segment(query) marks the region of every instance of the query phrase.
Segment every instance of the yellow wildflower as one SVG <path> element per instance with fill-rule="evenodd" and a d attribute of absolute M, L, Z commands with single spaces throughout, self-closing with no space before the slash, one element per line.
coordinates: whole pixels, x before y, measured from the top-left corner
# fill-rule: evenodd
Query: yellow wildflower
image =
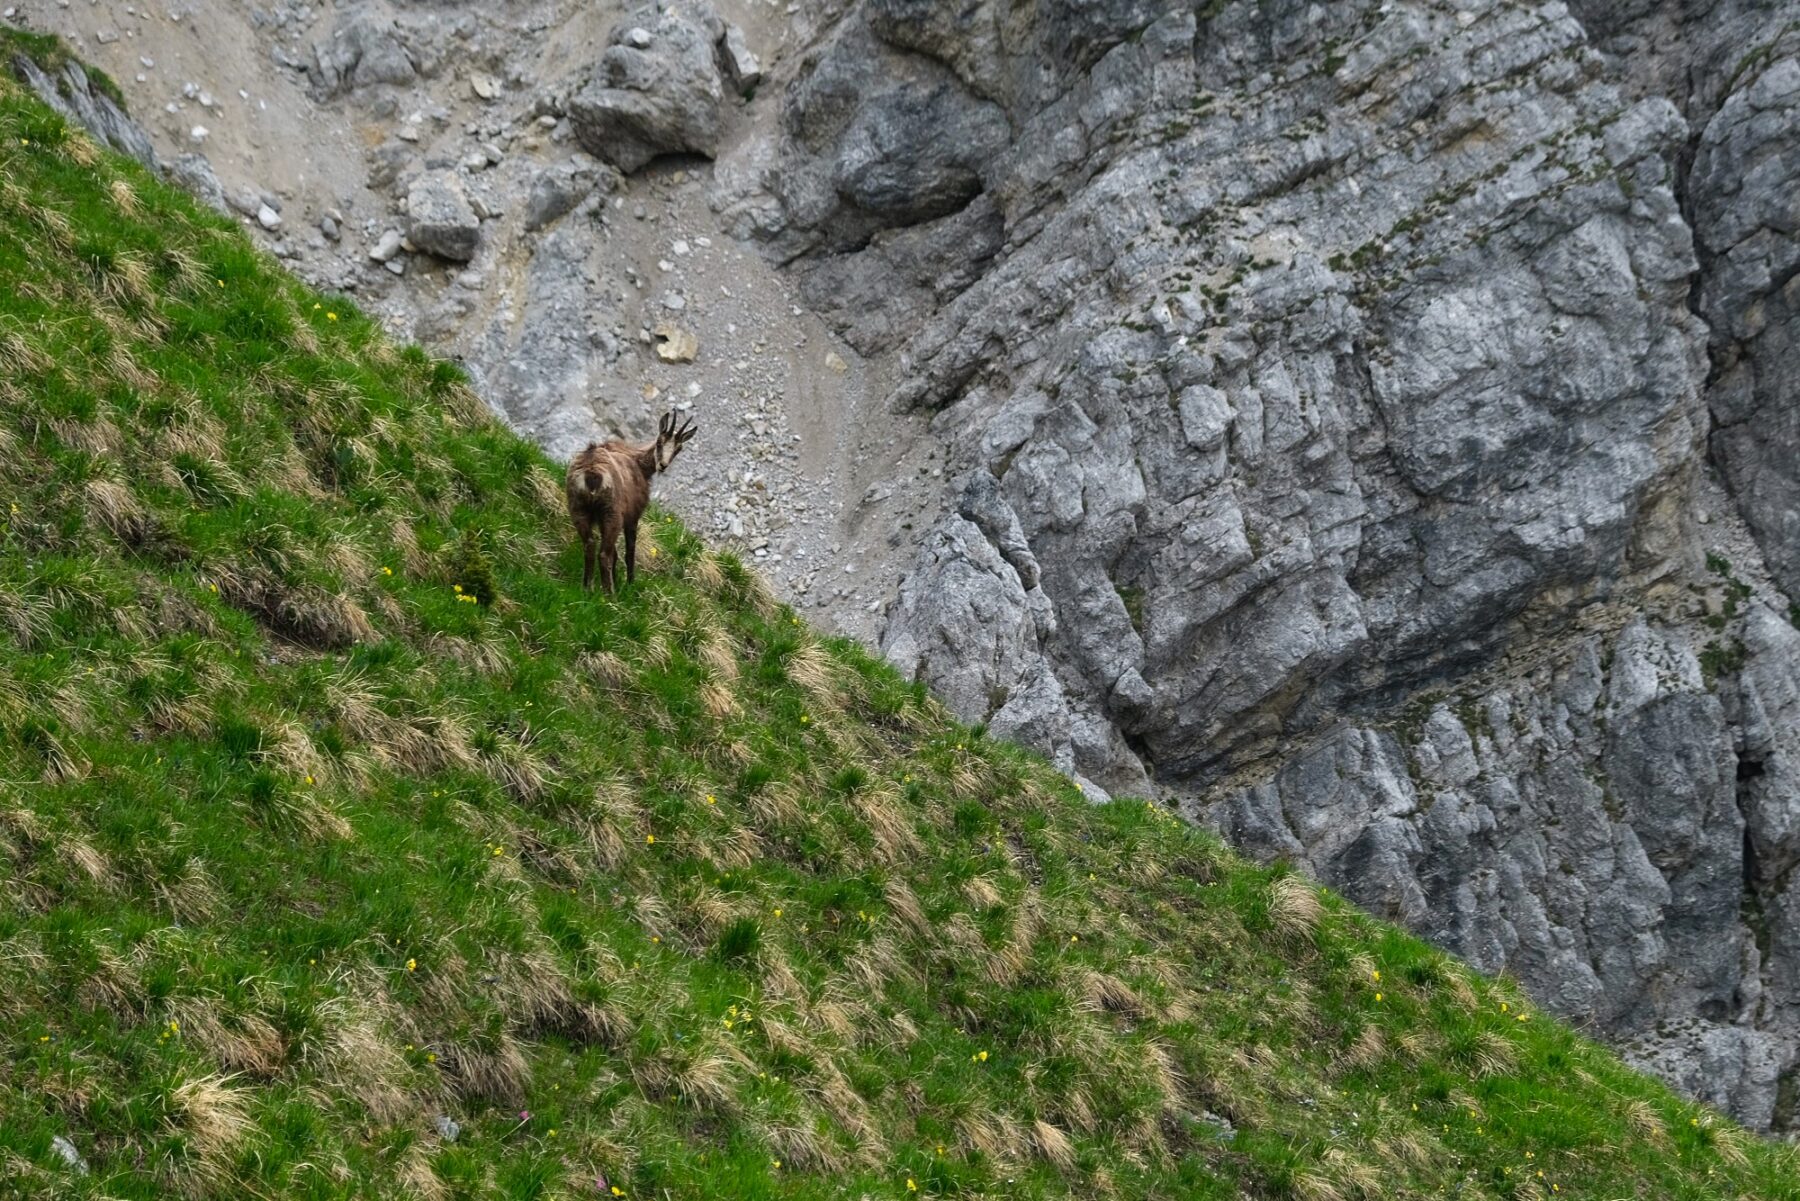
<path fill-rule="evenodd" d="M 406 969 L 408 972 L 412 972 L 416 971 L 417 963 L 415 958 L 409 958 L 406 963 Z"/>
<path fill-rule="evenodd" d="M 326 316 L 328 321 L 337 322 L 337 315 L 334 311 L 327 311 Z"/>
<path fill-rule="evenodd" d="M 913 1178 L 909 1177 L 906 1182 L 907 1191 L 917 1191 L 917 1186 L 915 1181 Z"/>
<path fill-rule="evenodd" d="M 646 844 L 654 844 L 656 841 L 654 834 L 646 834 Z"/>

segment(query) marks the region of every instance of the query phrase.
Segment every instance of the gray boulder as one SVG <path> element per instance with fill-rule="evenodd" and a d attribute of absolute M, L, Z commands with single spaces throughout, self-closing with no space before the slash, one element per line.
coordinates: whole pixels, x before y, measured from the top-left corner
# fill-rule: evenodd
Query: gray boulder
<path fill-rule="evenodd" d="M 763 74 L 760 61 L 750 48 L 743 29 L 735 24 L 727 24 L 717 44 L 719 62 L 726 78 L 740 95 L 749 95 L 762 82 Z"/>
<path fill-rule="evenodd" d="M 418 65 L 405 43 L 395 22 L 363 9 L 354 9 L 342 15 L 328 39 L 315 44 L 309 73 L 314 91 L 324 97 L 375 84 L 408 85 L 418 77 Z"/>
<path fill-rule="evenodd" d="M 610 191 L 617 177 L 612 171 L 590 163 L 569 162 L 550 166 L 539 171 L 531 182 L 525 205 L 524 217 L 525 229 L 533 231 L 545 227 L 574 209 L 599 188 Z"/>
<path fill-rule="evenodd" d="M 615 27 L 589 81 L 569 101 L 568 112 L 581 147 L 630 174 L 662 154 L 691 153 L 712 157 L 717 151 L 722 132 L 721 108 L 724 94 L 715 47 L 725 32 L 722 24 L 709 7 L 695 1 L 634 9 Z"/>
<path fill-rule="evenodd" d="M 420 176 L 410 187 L 407 198 L 407 239 L 417 249 L 449 261 L 466 262 L 473 257 L 480 243 L 481 223 L 458 178 L 450 171 L 433 171 Z"/>
<path fill-rule="evenodd" d="M 206 156 L 196 153 L 178 155 L 164 168 L 168 178 L 208 207 L 222 214 L 230 212 L 230 208 L 225 191 Z"/>

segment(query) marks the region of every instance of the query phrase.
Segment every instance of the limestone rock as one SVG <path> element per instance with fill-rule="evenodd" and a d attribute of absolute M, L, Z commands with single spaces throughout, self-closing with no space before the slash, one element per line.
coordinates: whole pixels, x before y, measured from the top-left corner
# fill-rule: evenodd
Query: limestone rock
<path fill-rule="evenodd" d="M 310 76 L 315 90 L 325 96 L 375 84 L 408 85 L 418 76 L 418 65 L 407 47 L 395 22 L 359 7 L 344 12 L 329 38 L 315 44 Z"/>
<path fill-rule="evenodd" d="M 1734 87 L 1703 131 L 1692 174 L 1696 233 L 1712 266 L 1702 293 L 1703 310 L 1713 327 L 1713 356 L 1720 369 L 1709 398 L 1715 423 L 1713 445 L 1733 492 L 1770 565 L 1790 595 L 1800 594 L 1800 425 L 1800 225 L 1800 52 L 1781 57 L 1749 55 Z"/>
<path fill-rule="evenodd" d="M 220 213 L 228 213 L 229 207 L 225 191 L 206 156 L 194 152 L 175 156 L 165 167 L 168 178 L 206 206 Z"/>
<path fill-rule="evenodd" d="M 576 135 L 583 148 L 630 174 L 661 154 L 694 153 L 710 157 L 716 153 L 721 135 L 722 82 L 713 47 L 723 32 L 718 17 L 699 0 L 683 0 L 633 11 L 615 28 L 587 84 L 570 99 L 568 109 Z"/>
<path fill-rule="evenodd" d="M 421 176 L 407 192 L 407 240 L 418 249 L 450 261 L 466 262 L 473 257 L 480 240 L 480 221 L 469 201 L 460 182 L 454 174 L 446 171 L 434 171 Z"/>
<path fill-rule="evenodd" d="M 748 95 L 762 82 L 763 73 L 760 61 L 750 48 L 744 30 L 734 23 L 727 23 L 718 42 L 718 55 L 725 77 L 739 94 Z"/>
<path fill-rule="evenodd" d="M 104 145 L 135 159 L 153 171 L 159 168 L 159 160 L 148 134 L 106 93 L 94 87 L 84 68 L 72 59 L 65 61 L 53 78 L 22 52 L 14 52 L 11 61 L 12 68 L 23 82 L 48 106 L 65 119 L 85 129 Z"/>
<path fill-rule="evenodd" d="M 691 331 L 669 322 L 663 322 L 658 324 L 653 332 L 656 344 L 655 348 L 658 358 L 665 362 L 676 363 L 693 362 L 698 350 L 698 339 Z"/>
<path fill-rule="evenodd" d="M 574 209 L 598 188 L 609 192 L 617 176 L 610 169 L 597 165 L 570 162 L 547 167 L 538 172 L 531 185 L 525 204 L 524 222 L 527 230 L 538 230 L 550 224 Z"/>

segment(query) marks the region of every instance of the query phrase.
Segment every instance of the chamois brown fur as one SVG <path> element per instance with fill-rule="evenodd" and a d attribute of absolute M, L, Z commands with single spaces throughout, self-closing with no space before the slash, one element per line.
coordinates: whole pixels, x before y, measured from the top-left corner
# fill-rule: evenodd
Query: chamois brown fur
<path fill-rule="evenodd" d="M 677 414 L 672 410 L 660 420 L 658 437 L 649 444 L 634 444 L 617 440 L 590 444 L 572 460 L 566 475 L 566 497 L 570 516 L 584 549 L 583 590 L 592 590 L 597 551 L 603 590 L 609 595 L 614 592 L 617 539 L 624 535 L 627 583 L 635 580 L 635 556 L 638 524 L 648 504 L 652 477 L 668 468 L 697 430 L 691 420 L 677 428 Z"/>

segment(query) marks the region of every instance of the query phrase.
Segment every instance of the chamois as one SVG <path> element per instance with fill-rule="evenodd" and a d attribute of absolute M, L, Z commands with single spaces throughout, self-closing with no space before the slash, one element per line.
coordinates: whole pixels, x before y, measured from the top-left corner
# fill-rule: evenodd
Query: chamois
<path fill-rule="evenodd" d="M 626 582 L 635 581 L 635 556 L 638 524 L 649 501 L 652 476 L 669 468 L 676 456 L 697 431 L 691 420 L 677 428 L 677 414 L 672 410 L 661 419 L 656 441 L 642 445 L 618 441 L 590 444 L 571 461 L 566 477 L 566 497 L 569 514 L 584 549 L 583 591 L 591 591 L 598 548 L 602 589 L 611 596 L 615 585 L 616 544 L 621 532 L 625 536 Z"/>

